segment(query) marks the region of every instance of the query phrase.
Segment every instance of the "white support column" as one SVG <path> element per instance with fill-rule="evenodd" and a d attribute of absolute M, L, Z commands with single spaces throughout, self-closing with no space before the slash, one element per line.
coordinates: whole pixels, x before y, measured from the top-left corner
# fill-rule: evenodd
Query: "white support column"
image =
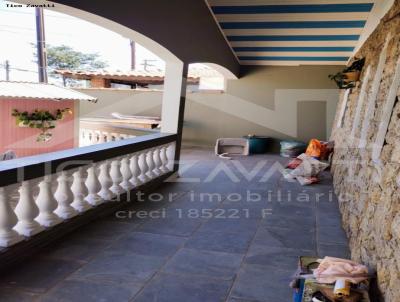
<path fill-rule="evenodd" d="M 170 62 L 166 62 L 165 78 L 164 85 L 164 90 L 162 103 L 161 124 L 161 132 L 168 133 L 178 133 L 181 102 L 181 97 L 185 98 L 186 92 L 187 69 L 183 63 Z"/>
<path fill-rule="evenodd" d="M 164 90 L 162 106 L 161 123 L 161 132 L 168 133 L 176 133 L 178 137 L 177 138 L 175 152 L 173 158 L 175 163 L 174 166 L 174 170 L 178 170 L 178 164 L 180 156 L 182 133 L 183 126 L 185 105 L 186 89 L 188 69 L 188 65 L 183 63 L 176 63 L 166 62 L 166 68 L 164 86 Z"/>

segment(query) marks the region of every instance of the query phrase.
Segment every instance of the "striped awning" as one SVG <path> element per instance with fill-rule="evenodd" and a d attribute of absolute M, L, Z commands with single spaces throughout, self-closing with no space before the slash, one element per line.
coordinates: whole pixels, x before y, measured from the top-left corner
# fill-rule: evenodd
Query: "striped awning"
<path fill-rule="evenodd" d="M 248 65 L 345 65 L 353 53 L 374 4 L 374 0 L 288 0 L 208 0 L 214 15 L 222 30 L 241 64 Z"/>

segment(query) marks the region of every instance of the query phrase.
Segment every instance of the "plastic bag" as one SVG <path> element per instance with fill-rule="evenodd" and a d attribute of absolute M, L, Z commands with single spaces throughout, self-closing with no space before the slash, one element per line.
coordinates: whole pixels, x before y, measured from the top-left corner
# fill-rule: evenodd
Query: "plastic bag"
<path fill-rule="evenodd" d="M 326 169 L 329 165 L 328 163 L 325 163 L 318 160 L 305 154 L 301 154 L 298 158 L 298 159 L 302 160 L 302 163 L 295 169 L 290 173 L 294 176 L 310 177 L 317 176 L 317 174 Z"/>

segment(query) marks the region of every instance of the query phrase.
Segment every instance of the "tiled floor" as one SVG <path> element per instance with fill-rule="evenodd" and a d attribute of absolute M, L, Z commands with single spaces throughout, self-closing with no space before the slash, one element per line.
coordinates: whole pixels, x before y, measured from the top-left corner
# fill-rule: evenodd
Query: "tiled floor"
<path fill-rule="evenodd" d="M 295 269 L 298 255 L 308 255 L 348 257 L 347 239 L 341 227 L 340 213 L 332 189 L 330 175 L 326 171 L 320 184 L 306 187 L 283 180 L 278 168 L 288 160 L 275 155 L 263 155 L 239 158 L 235 161 L 218 159 L 208 150 L 186 149 L 183 153 L 183 165 L 179 182 L 167 183 L 140 202 L 133 203 L 126 212 L 97 221 L 75 232 L 2 276 L 0 282 L 0 301 L 62 301 L 87 302 L 91 301 L 176 302 L 216 302 L 220 301 L 241 302 L 291 302 L 291 291 L 288 284 Z"/>

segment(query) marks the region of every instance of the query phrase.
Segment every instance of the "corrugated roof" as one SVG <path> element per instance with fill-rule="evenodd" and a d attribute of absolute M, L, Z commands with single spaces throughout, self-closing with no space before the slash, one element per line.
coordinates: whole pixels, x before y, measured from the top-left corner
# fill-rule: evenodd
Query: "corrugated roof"
<path fill-rule="evenodd" d="M 61 101 L 62 100 L 74 100 L 97 101 L 96 98 L 80 92 L 67 88 L 58 86 L 51 84 L 28 82 L 20 82 L 0 81 L 0 97 L 19 98 L 23 98 L 44 99 Z"/>
<path fill-rule="evenodd" d="M 128 70 L 124 71 L 118 70 L 100 69 L 102 70 L 56 70 L 55 72 L 59 74 L 69 76 L 73 76 L 77 78 L 93 77 L 116 78 L 116 77 L 123 78 L 133 78 L 145 80 L 145 79 L 159 81 L 163 81 L 165 72 L 158 70 L 147 71 L 141 70 Z M 213 69 L 204 67 L 189 67 L 188 76 L 188 80 L 193 82 L 197 82 L 202 77 L 216 77 L 223 76 Z"/>

